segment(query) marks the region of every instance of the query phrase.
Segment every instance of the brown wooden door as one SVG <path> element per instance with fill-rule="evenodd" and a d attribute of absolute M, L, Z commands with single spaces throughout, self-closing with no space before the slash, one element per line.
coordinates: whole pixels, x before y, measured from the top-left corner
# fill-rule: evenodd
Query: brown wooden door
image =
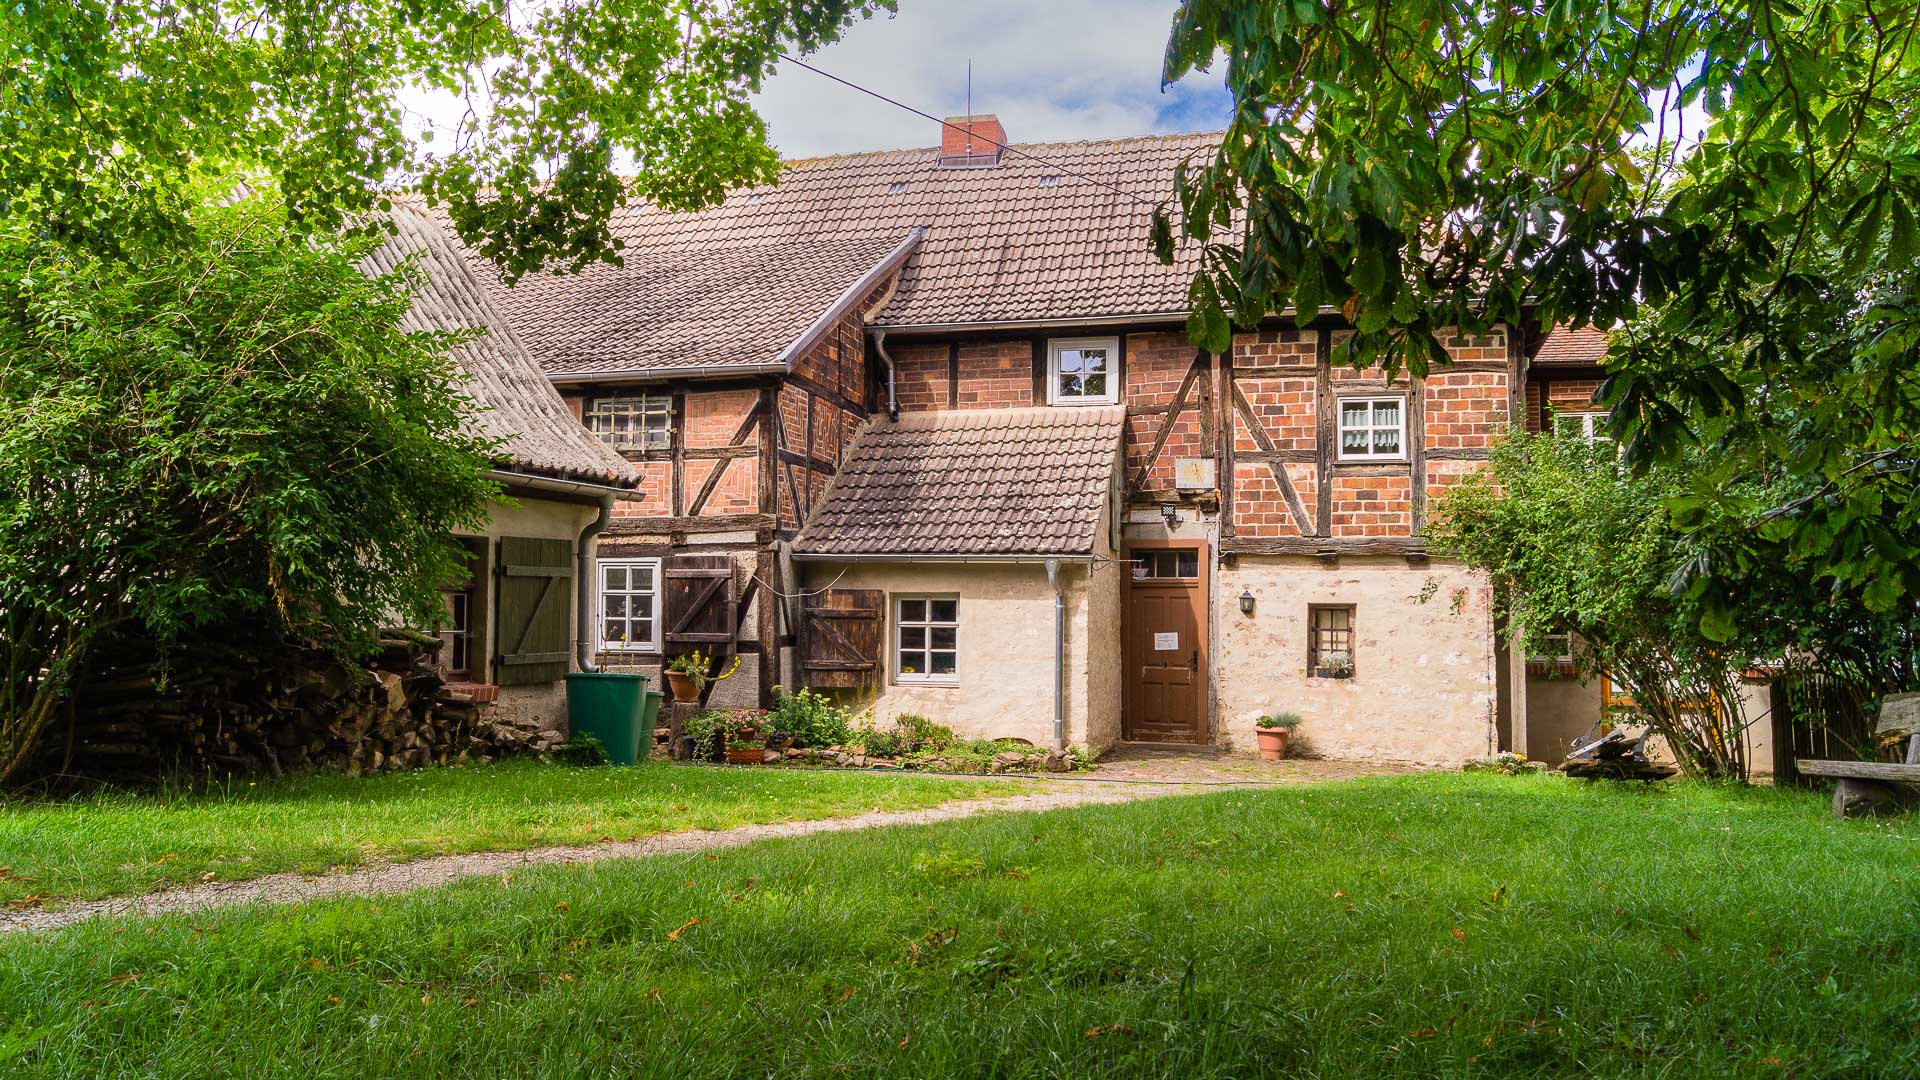
<path fill-rule="evenodd" d="M 1128 739 L 1147 741 L 1205 742 L 1208 658 L 1205 609 L 1207 560 L 1204 546 L 1188 546 L 1136 547 L 1129 552 L 1130 575 L 1124 625 L 1125 649 L 1124 732 Z"/>

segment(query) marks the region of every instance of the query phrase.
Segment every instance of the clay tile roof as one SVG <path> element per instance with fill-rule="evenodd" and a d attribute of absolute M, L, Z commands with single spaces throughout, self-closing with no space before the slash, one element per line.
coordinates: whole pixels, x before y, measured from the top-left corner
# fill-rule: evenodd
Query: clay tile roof
<path fill-rule="evenodd" d="M 1150 207 L 1173 198 L 1176 167 L 1190 156 L 1203 160 L 1220 142 L 1217 132 L 1058 143 L 1017 144 L 992 168 L 940 168 L 938 148 L 860 153 L 788 162 L 777 185 L 733 193 L 719 208 L 696 214 L 677 214 L 637 205 L 614 223 L 629 246 L 707 250 L 720 246 L 828 242 L 898 235 L 908 227 L 925 226 L 930 234 L 903 271 L 899 290 L 874 322 L 891 326 L 1155 314 L 1184 311 L 1198 250 L 1187 244 L 1171 266 L 1159 263 L 1149 248 Z"/>
<path fill-rule="evenodd" d="M 859 235 L 741 245 L 720 237 L 700 246 L 675 246 L 628 239 L 620 267 L 600 262 L 577 273 L 531 274 L 508 288 L 488 261 L 469 254 L 469 264 L 549 376 L 626 373 L 669 374 L 699 369 L 780 370 L 790 350 L 826 311 L 862 297 L 847 294 L 873 270 L 908 253 L 913 243 L 911 227 L 903 225 Z"/>
<path fill-rule="evenodd" d="M 1114 487 L 1125 412 L 1119 407 L 951 411 L 905 414 L 897 423 L 877 415 L 861 429 L 832 485 L 795 542 L 795 552 L 821 554 L 1091 554 L 1099 537 L 1103 510 Z"/>
<path fill-rule="evenodd" d="M 499 463 L 510 470 L 630 487 L 640 479 L 635 468 L 589 433 L 575 417 L 470 271 L 463 256 L 430 217 L 402 206 L 390 214 L 397 233 L 363 259 L 360 270 L 371 275 L 389 273 L 415 252 L 426 275 L 401 326 L 407 332 L 482 329 L 487 334 L 454 349 L 453 359 L 470 380 L 463 388 L 477 406 L 468 422 L 478 434 L 501 441 Z"/>
<path fill-rule="evenodd" d="M 1599 365 L 1608 350 L 1609 332 L 1591 325 L 1573 328 L 1563 324 L 1554 327 L 1542 342 L 1532 359 L 1534 364 L 1562 364 Z"/>

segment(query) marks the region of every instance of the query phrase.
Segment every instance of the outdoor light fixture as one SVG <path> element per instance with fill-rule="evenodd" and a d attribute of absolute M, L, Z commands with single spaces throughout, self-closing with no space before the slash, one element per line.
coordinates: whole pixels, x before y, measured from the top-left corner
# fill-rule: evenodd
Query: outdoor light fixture
<path fill-rule="evenodd" d="M 1179 524 L 1180 518 L 1178 508 L 1170 503 L 1163 505 L 1162 511 L 1165 524 L 1168 531 L 1175 531 Z"/>
<path fill-rule="evenodd" d="M 1250 615 L 1254 614 L 1255 602 L 1255 598 L 1249 590 L 1244 590 L 1239 599 L 1239 606 L 1243 614 Z"/>

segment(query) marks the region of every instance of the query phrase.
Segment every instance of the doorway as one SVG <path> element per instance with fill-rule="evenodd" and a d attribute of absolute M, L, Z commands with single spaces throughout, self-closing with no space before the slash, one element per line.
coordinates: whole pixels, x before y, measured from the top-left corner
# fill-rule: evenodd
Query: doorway
<path fill-rule="evenodd" d="M 1127 740 L 1192 743 L 1206 743 L 1207 673 L 1209 669 L 1207 631 L 1208 561 L 1205 541 L 1172 541 L 1131 547 L 1126 552 L 1129 575 L 1123 625 L 1124 648 L 1123 735 Z"/>

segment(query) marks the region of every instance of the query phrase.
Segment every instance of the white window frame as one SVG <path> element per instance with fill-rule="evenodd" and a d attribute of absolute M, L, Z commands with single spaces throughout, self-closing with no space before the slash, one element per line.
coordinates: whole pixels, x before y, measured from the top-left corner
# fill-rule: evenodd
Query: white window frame
<path fill-rule="evenodd" d="M 595 560 L 594 629 L 597 652 L 660 653 L 661 647 L 662 558 L 603 558 Z M 650 593 L 632 589 L 629 577 L 629 588 L 617 592 L 630 600 L 638 597 L 649 597 L 652 634 L 647 641 L 610 641 L 606 639 L 607 572 L 615 568 L 646 568 L 652 571 L 653 588 Z M 630 630 L 633 615 L 622 616 Z"/>
<path fill-rule="evenodd" d="M 1098 405 L 1113 405 L 1119 402 L 1120 357 L 1118 337 L 1087 337 L 1083 338 L 1055 338 L 1048 341 L 1048 404 L 1059 406 Z M 1100 395 L 1063 395 L 1060 386 L 1060 365 L 1062 352 L 1102 348 L 1108 353 L 1105 372 L 1107 391 Z"/>
<path fill-rule="evenodd" d="M 1606 412 L 1554 410 L 1552 414 L 1552 432 L 1555 437 L 1577 439 L 1592 444 L 1613 442 L 1611 437 L 1601 429 L 1608 416 Z M 1578 427 L 1578 431 L 1562 431 L 1562 421 L 1571 421 Z"/>
<path fill-rule="evenodd" d="M 956 593 L 940 594 L 896 594 L 891 597 L 890 612 L 892 624 L 888 645 L 892 675 L 896 683 L 915 685 L 958 685 L 960 680 L 959 648 L 960 614 L 960 598 Z M 903 630 L 918 627 L 927 630 L 927 645 L 917 651 L 925 658 L 932 652 L 931 639 L 933 629 L 951 627 L 954 632 L 954 673 L 936 674 L 924 671 L 908 673 L 902 672 Z M 955 615 L 952 622 L 932 619 L 931 604 L 936 601 L 952 601 L 955 605 Z M 923 600 L 929 604 L 924 620 L 907 621 L 903 615 L 904 603 Z"/>
<path fill-rule="evenodd" d="M 671 448 L 675 421 L 671 397 L 660 393 L 632 392 L 605 394 L 588 400 L 583 413 L 583 421 L 592 433 L 604 443 L 617 451 L 667 450 Z M 618 432 L 612 423 L 616 408 L 630 408 L 639 426 L 628 432 Z M 648 429 L 647 420 L 654 416 L 664 417 L 664 425 L 657 431 Z"/>
<path fill-rule="evenodd" d="M 1354 395 L 1336 398 L 1334 403 L 1336 452 L 1338 461 L 1408 461 L 1408 402 L 1405 395 L 1386 394 L 1382 395 Z M 1382 452 L 1373 450 L 1373 432 L 1387 429 L 1386 425 L 1374 424 L 1372 419 L 1375 404 L 1396 403 L 1398 419 L 1394 428 L 1398 436 L 1398 451 Z M 1351 428 L 1345 423 L 1346 407 L 1361 403 L 1367 404 L 1368 423 L 1363 428 L 1368 432 L 1367 451 L 1349 451 L 1345 445 L 1346 432 L 1360 428 Z"/>
<path fill-rule="evenodd" d="M 1572 633 L 1563 631 L 1542 635 L 1543 640 L 1537 643 L 1529 641 L 1527 661 L 1534 664 L 1569 665 L 1573 662 Z"/>

